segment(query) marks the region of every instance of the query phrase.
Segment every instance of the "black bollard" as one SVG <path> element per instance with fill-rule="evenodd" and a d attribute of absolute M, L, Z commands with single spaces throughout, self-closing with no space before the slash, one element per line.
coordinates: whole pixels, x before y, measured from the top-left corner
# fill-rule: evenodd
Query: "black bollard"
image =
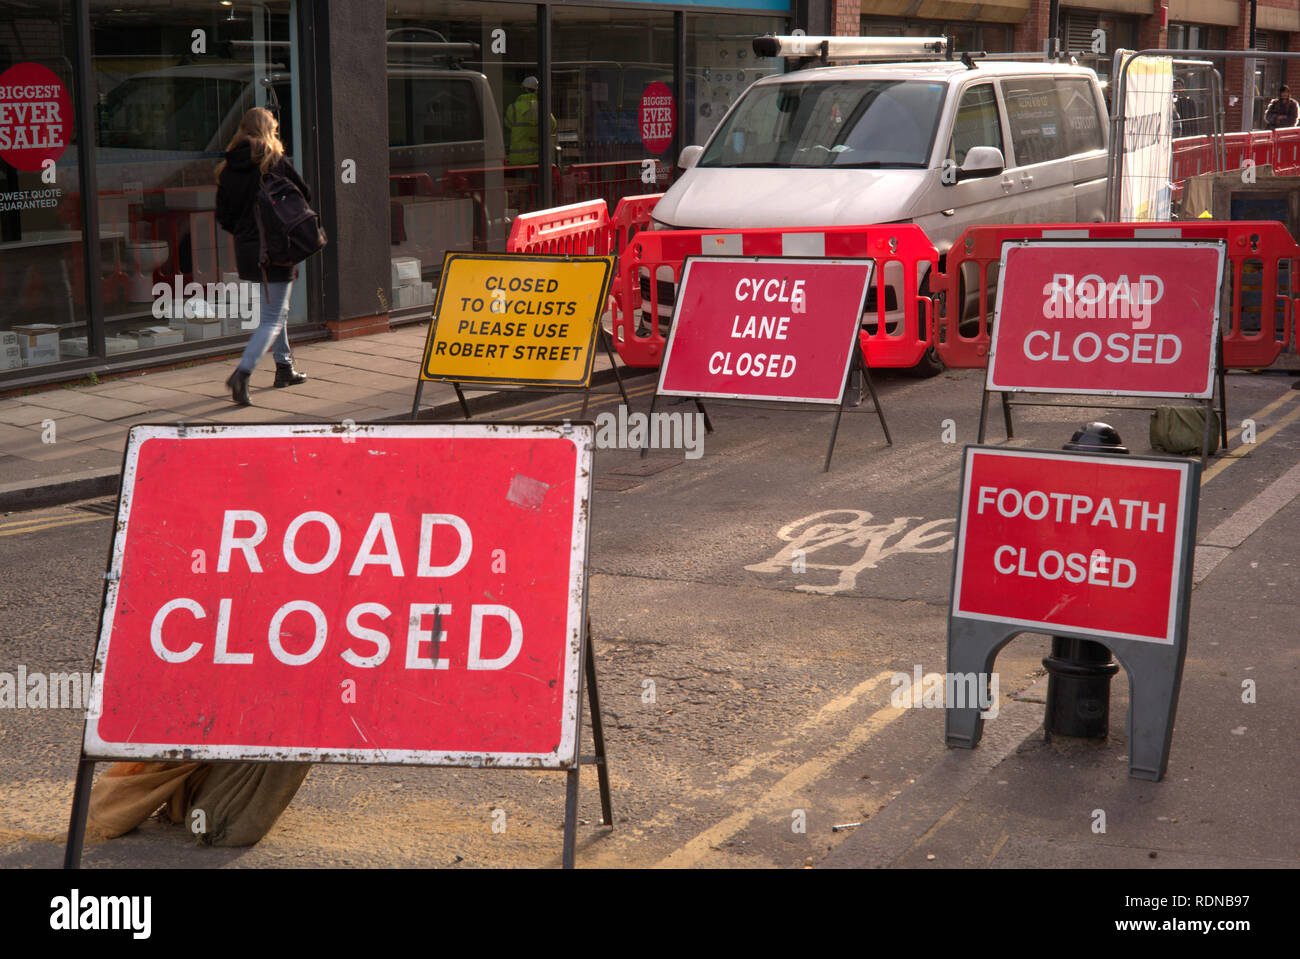
<path fill-rule="evenodd" d="M 1049 675 L 1044 722 L 1045 737 L 1049 742 L 1054 735 L 1105 740 L 1108 736 L 1110 680 L 1120 668 L 1111 661 L 1110 650 L 1104 645 L 1095 641 L 1053 636 L 1051 655 L 1041 660 Z M 1071 441 L 1062 447 L 1067 451 L 1113 454 L 1129 454 L 1116 429 L 1104 423 L 1092 422 L 1074 433 Z"/>

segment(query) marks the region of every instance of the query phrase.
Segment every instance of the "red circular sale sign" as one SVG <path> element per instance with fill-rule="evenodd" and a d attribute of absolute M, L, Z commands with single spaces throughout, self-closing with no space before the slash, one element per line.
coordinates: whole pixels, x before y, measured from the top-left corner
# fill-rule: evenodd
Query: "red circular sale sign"
<path fill-rule="evenodd" d="M 639 123 L 642 142 L 648 151 L 653 154 L 659 154 L 668 149 L 672 141 L 675 124 L 675 106 L 670 88 L 663 82 L 653 82 L 646 87 L 640 102 Z"/>
<path fill-rule="evenodd" d="M 70 139 L 73 121 L 72 103 L 66 87 L 54 72 L 37 63 L 19 63 L 0 74 L 0 158 L 18 170 L 39 171 L 45 160 L 58 160 L 66 150 Z"/>

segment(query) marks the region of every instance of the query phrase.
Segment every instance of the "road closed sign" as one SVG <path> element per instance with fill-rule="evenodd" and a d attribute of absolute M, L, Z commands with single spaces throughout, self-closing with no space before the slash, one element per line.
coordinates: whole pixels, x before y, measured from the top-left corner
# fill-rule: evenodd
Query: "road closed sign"
<path fill-rule="evenodd" d="M 423 359 L 421 379 L 470 383 L 500 383 L 578 387 L 588 385 L 593 367 L 597 325 L 605 308 L 613 266 L 613 257 L 572 257 L 507 254 L 447 253 Z"/>
<path fill-rule="evenodd" d="M 968 447 L 965 454 L 951 616 L 1009 624 L 1046 633 L 1065 631 L 1078 635 L 1172 645 L 1176 640 L 1179 608 L 1189 595 L 1192 551 L 1195 533 L 1195 495 L 1199 464 L 1179 460 Z"/>
<path fill-rule="evenodd" d="M 873 264 L 870 260 L 700 257 L 687 259 L 674 311 L 673 322 L 660 373 L 658 394 L 733 399 L 839 404 L 857 340 L 859 323 Z"/>
<path fill-rule="evenodd" d="M 1165 397 L 1210 398 L 1213 394 L 1219 307 L 1224 258 L 1222 243 L 1171 241 L 1036 240 L 1011 242 L 1003 245 L 995 319 L 987 367 L 987 390 Z"/>
<path fill-rule="evenodd" d="M 590 425 L 413 425 L 133 427 L 129 439 L 85 737 L 85 756 L 103 758 L 296 760 L 569 768 L 575 758 L 592 446 Z"/>

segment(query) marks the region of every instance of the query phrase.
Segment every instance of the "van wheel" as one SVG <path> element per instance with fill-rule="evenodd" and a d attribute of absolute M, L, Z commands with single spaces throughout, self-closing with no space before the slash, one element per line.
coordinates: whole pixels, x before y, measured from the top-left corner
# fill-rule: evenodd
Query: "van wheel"
<path fill-rule="evenodd" d="M 907 370 L 908 375 L 918 378 L 930 378 L 938 375 L 946 369 L 945 365 L 939 355 L 936 347 L 932 344 L 917 364 Z M 923 280 L 918 291 L 919 295 L 926 297 L 930 297 L 929 278 L 928 274 Z M 927 311 L 926 321 L 933 325 L 934 319 L 934 309 L 933 304 Z"/>

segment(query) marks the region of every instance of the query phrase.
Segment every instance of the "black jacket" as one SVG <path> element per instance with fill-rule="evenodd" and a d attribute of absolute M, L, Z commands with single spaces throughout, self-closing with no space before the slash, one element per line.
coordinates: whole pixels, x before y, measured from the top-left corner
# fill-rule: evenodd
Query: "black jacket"
<path fill-rule="evenodd" d="M 245 142 L 225 154 L 226 164 L 219 177 L 216 204 L 216 218 L 221 227 L 234 236 L 237 268 L 241 280 L 259 282 L 264 278 L 259 266 L 260 242 L 254 211 L 256 194 L 261 180 L 261 173 L 251 154 L 251 145 Z M 287 160 L 283 158 L 268 171 L 281 175 L 294 182 L 310 204 L 311 198 L 310 190 Z M 296 274 L 296 267 L 267 266 L 266 277 L 267 282 L 283 282 L 293 279 Z"/>
<path fill-rule="evenodd" d="M 1278 98 L 1271 101 L 1267 106 L 1264 117 L 1266 126 L 1271 130 L 1281 127 L 1294 127 L 1300 117 L 1300 104 L 1295 99 L 1291 98 L 1285 101 Z"/>

